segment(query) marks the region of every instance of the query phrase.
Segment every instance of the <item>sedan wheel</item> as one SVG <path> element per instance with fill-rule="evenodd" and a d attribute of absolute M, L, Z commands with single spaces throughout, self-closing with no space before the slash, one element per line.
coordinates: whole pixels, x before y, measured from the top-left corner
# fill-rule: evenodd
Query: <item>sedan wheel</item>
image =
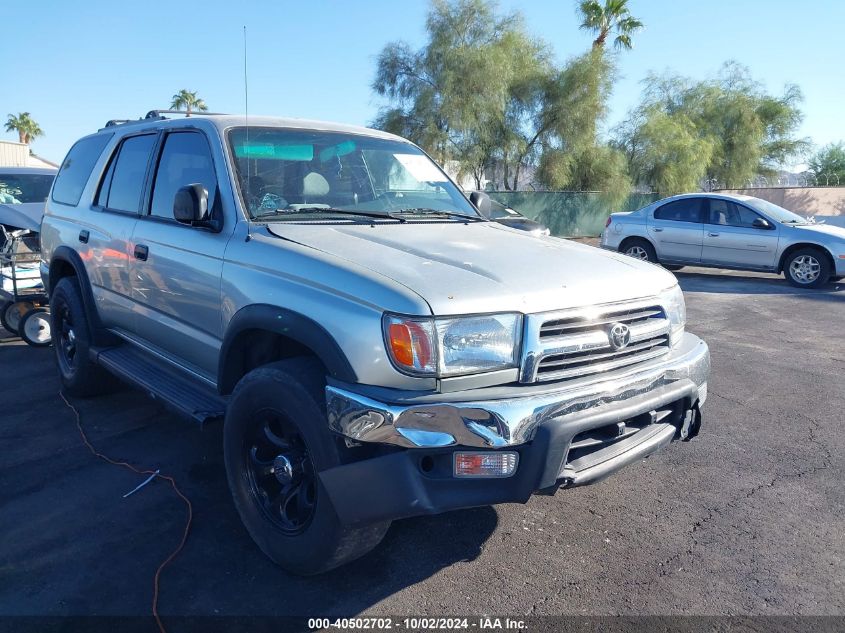
<path fill-rule="evenodd" d="M 814 257 L 810 255 L 802 255 L 793 259 L 790 265 L 790 273 L 797 282 L 804 284 L 810 284 L 816 281 L 819 277 L 821 270 L 821 266 L 818 260 Z"/>
<path fill-rule="evenodd" d="M 646 251 L 640 246 L 633 246 L 627 250 L 625 254 L 636 259 L 644 260 L 648 261 L 648 255 Z"/>
<path fill-rule="evenodd" d="M 787 279 L 792 285 L 805 288 L 817 288 L 828 282 L 831 275 L 831 265 L 824 253 L 814 248 L 805 248 L 791 254 L 784 266 L 784 272 Z"/>

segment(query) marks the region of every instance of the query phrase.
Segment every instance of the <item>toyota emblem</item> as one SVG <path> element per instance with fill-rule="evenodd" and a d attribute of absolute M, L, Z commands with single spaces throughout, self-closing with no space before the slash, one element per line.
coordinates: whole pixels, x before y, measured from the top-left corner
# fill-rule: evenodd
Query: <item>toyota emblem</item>
<path fill-rule="evenodd" d="M 616 323 L 611 326 L 609 333 L 609 341 L 612 347 L 616 350 L 621 350 L 625 348 L 629 345 L 631 338 L 630 328 L 625 323 Z"/>

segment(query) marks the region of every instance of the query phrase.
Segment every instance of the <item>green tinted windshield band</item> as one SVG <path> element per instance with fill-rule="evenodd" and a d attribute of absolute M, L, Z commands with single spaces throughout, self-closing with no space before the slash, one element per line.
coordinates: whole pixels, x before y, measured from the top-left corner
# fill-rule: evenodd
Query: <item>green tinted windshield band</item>
<path fill-rule="evenodd" d="M 235 145 L 235 154 L 237 158 L 251 158 L 270 159 L 292 161 L 309 161 L 313 160 L 314 154 L 314 149 L 313 145 L 279 145 L 271 143 L 253 142 Z"/>
<path fill-rule="evenodd" d="M 346 155 L 355 151 L 356 145 L 353 141 L 345 141 L 336 145 L 323 149 L 319 154 L 320 161 L 325 162 L 332 158 Z"/>

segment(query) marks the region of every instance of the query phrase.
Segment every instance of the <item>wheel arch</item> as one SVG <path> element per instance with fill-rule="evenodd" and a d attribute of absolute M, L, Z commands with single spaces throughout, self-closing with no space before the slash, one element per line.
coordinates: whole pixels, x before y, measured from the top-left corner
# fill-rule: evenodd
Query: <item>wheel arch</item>
<path fill-rule="evenodd" d="M 784 250 L 780 257 L 777 268 L 778 274 L 784 271 L 785 264 L 789 257 L 796 251 L 807 248 L 816 250 L 822 252 L 826 257 L 831 268 L 831 273 L 834 273 L 836 269 L 836 263 L 833 254 L 827 248 L 820 244 L 809 242 L 800 242 L 790 245 Z"/>
<path fill-rule="evenodd" d="M 79 253 L 67 246 L 59 246 L 54 250 L 49 264 L 46 288 L 49 297 L 52 293 L 59 281 L 66 277 L 74 277 L 78 280 L 87 319 L 96 342 L 103 342 L 105 337 L 93 295 L 88 275 Z"/>
<path fill-rule="evenodd" d="M 266 304 L 245 306 L 233 316 L 228 325 L 221 348 L 218 369 L 218 391 L 224 395 L 231 393 L 240 378 L 251 370 L 268 363 L 298 356 L 313 356 L 321 362 L 329 375 L 345 382 L 357 382 L 357 377 L 345 354 L 330 333 L 317 322 L 299 313 L 283 308 Z"/>
<path fill-rule="evenodd" d="M 626 247 L 633 242 L 644 242 L 649 245 L 652 249 L 656 250 L 654 243 L 649 239 L 645 237 L 637 235 L 633 235 L 625 237 L 620 243 L 618 250 L 619 252 L 623 252 Z"/>

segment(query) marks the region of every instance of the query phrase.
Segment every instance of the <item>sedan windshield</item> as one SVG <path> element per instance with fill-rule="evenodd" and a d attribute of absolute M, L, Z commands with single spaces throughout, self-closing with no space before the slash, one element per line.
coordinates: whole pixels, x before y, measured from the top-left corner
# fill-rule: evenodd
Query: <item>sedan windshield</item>
<path fill-rule="evenodd" d="M 809 224 L 807 219 L 775 204 L 758 198 L 752 198 L 745 201 L 751 207 L 762 212 L 774 220 L 786 224 L 794 225 L 799 224 Z"/>
<path fill-rule="evenodd" d="M 228 137 L 242 198 L 252 219 L 306 221 L 331 217 L 340 221 L 371 221 L 380 217 L 387 221 L 406 221 L 417 216 L 428 219 L 481 219 L 475 209 L 438 166 L 414 145 L 405 142 L 346 133 L 278 128 L 248 128 L 231 129 Z"/>
<path fill-rule="evenodd" d="M 10 174 L 0 172 L 0 204 L 42 203 L 46 201 L 55 175 L 48 174 Z"/>

